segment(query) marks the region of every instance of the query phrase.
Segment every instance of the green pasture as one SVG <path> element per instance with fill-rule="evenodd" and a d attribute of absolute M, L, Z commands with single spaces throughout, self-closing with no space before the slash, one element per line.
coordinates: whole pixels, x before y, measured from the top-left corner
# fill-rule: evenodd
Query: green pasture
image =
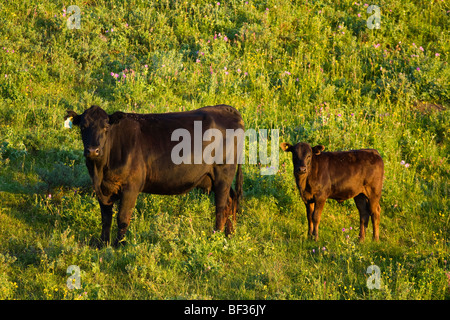
<path fill-rule="evenodd" d="M 449 24 L 450 5 L 448 1 L 323 1 L 204 1 L 138 1 L 16 1 L 0 0 L 0 299 L 353 299 L 450 299 L 450 205 L 449 196 L 450 110 L 450 41 Z M 385 175 L 381 207 L 380 242 L 371 241 L 371 223 L 365 243 L 358 243 L 359 215 L 352 199 L 339 204 L 329 199 L 323 212 L 318 243 L 307 239 L 306 212 L 295 185 L 290 154 L 271 148 L 270 152 L 280 152 L 275 175 L 260 175 L 260 168 L 274 164 L 244 164 L 244 199 L 235 234 L 229 238 L 214 230 L 214 197 L 196 191 L 180 196 L 139 195 L 124 247 L 98 249 L 91 244 L 100 236 L 100 210 L 85 166 L 79 129 L 64 129 L 64 112 L 69 109 L 80 112 L 95 103 L 110 113 L 117 111 L 143 113 L 188 110 L 221 103 L 235 106 L 241 112 L 247 129 L 262 129 L 279 130 L 280 142 L 322 144 L 329 150 L 376 148 L 385 162 Z M 68 5 L 77 5 L 81 11 L 80 29 L 68 29 Z M 381 287 L 369 289 L 366 270 L 371 265 L 379 266 Z M 366 22 L 374 14 L 366 11 L 371 3 L 380 7 L 381 28 L 369 29 Z M 67 269 L 71 264 L 79 267 L 81 288 L 69 289 Z"/>

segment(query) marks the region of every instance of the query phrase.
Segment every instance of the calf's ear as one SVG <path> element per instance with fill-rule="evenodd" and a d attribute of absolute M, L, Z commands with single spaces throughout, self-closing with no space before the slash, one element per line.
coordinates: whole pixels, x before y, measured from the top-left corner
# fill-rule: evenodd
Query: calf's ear
<path fill-rule="evenodd" d="M 76 112 L 69 110 L 67 110 L 67 114 L 64 119 L 66 120 L 68 118 L 72 118 L 72 120 L 71 120 L 74 125 L 79 125 L 79 124 L 81 120 L 81 116 L 76 113 Z"/>
<path fill-rule="evenodd" d="M 322 145 L 316 145 L 318 146 L 314 146 L 312 149 L 312 150 L 315 155 L 318 155 L 326 148 Z"/>
<path fill-rule="evenodd" d="M 292 145 L 288 143 L 284 142 L 283 141 L 280 145 L 281 148 L 286 152 L 292 151 Z"/>

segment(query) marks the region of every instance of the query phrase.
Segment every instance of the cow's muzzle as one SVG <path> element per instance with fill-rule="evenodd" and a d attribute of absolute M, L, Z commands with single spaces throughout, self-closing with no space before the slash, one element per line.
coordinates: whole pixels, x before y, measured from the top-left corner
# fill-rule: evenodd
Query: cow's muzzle
<path fill-rule="evenodd" d="M 84 153 L 85 157 L 90 158 L 95 158 L 100 156 L 101 152 L 100 153 L 100 148 L 96 147 L 98 148 L 93 147 L 95 148 L 89 148 L 85 149 Z"/>

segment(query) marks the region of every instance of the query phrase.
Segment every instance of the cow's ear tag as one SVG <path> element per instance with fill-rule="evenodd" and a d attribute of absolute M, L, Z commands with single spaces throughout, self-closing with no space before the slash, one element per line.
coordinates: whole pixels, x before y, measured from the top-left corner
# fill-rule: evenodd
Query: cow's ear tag
<path fill-rule="evenodd" d="M 73 117 L 69 117 L 65 120 L 64 125 L 64 127 L 67 128 L 71 129 L 72 127 L 72 121 Z"/>

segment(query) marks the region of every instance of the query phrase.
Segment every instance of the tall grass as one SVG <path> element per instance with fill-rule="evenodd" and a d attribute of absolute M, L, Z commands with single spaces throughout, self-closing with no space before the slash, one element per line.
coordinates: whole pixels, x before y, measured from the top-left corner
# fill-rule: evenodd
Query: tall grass
<path fill-rule="evenodd" d="M 73 1 L 81 9 L 81 29 L 67 29 L 66 2 L 2 2 L 0 14 L 0 256 L 0 299 L 416 299 L 450 299 L 449 242 L 449 125 L 450 80 L 448 16 L 450 8 L 448 2 L 378 1 L 382 13 L 380 29 L 367 29 L 367 7 L 363 2 L 345 1 L 294 2 L 290 1 L 136 1 Z M 306 239 L 306 212 L 293 182 L 291 157 L 281 151 L 277 175 L 261 176 L 258 165 L 244 165 L 244 202 L 235 236 L 228 238 L 214 231 L 214 199 L 198 192 L 175 197 L 140 194 L 127 237 L 129 245 L 121 249 L 96 249 L 89 244 L 100 234 L 100 212 L 85 168 L 79 131 L 62 128 L 66 108 L 81 112 L 93 103 L 110 112 L 166 112 L 192 109 L 219 103 L 234 105 L 241 113 L 248 129 L 280 129 L 280 141 L 324 144 L 327 150 L 377 148 L 385 161 L 385 170 L 379 243 L 357 243 L 359 218 L 353 201 L 327 203 L 322 217 L 320 241 L 314 243 Z M 80 266 L 82 289 L 68 290 L 66 269 L 70 265 Z M 366 267 L 375 264 L 381 269 L 381 289 L 368 289 Z"/>

